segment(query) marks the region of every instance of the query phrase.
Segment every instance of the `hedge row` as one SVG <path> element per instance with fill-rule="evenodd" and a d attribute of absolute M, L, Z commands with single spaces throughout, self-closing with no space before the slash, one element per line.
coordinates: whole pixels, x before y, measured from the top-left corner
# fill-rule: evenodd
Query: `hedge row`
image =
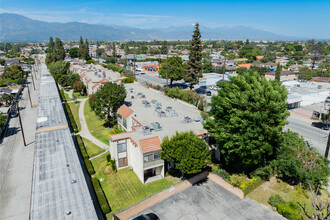
<path fill-rule="evenodd" d="M 136 78 L 132 70 L 127 69 L 123 67 L 119 66 L 115 64 L 109 63 L 107 66 L 107 68 L 120 73 L 120 74 L 125 76 L 128 77 L 136 79 L 134 78 Z"/>
<path fill-rule="evenodd" d="M 60 92 L 60 94 L 62 98 L 62 100 L 66 102 L 66 100 L 63 89 L 61 89 Z"/>
<path fill-rule="evenodd" d="M 105 195 L 101 187 L 98 179 L 94 178 L 92 178 L 92 183 L 98 199 L 100 205 L 103 213 L 106 214 L 111 212 L 111 210 Z"/>
<path fill-rule="evenodd" d="M 87 159 L 89 159 L 89 156 L 86 150 L 82 139 L 80 135 L 76 135 L 76 137 L 80 151 L 84 160 Z"/>
<path fill-rule="evenodd" d="M 84 161 L 89 174 L 91 175 L 95 174 L 95 171 L 91 162 L 89 159 L 85 159 Z"/>
<path fill-rule="evenodd" d="M 66 101 L 65 102 L 65 106 L 69 119 L 70 122 L 73 130 L 76 134 L 78 131 L 78 129 L 75 121 L 71 111 L 70 107 Z"/>

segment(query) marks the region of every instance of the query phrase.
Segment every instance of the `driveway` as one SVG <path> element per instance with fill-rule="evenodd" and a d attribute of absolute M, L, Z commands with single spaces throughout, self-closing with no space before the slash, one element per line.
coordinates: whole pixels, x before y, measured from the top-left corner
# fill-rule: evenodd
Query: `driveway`
<path fill-rule="evenodd" d="M 196 219 L 203 220 L 219 219 L 224 220 L 234 220 L 261 219 L 259 220 L 286 219 L 255 201 L 248 198 L 240 199 L 217 184 L 208 179 L 207 181 L 193 186 L 147 209 L 137 215 L 145 214 L 150 212 L 154 213 L 162 220 L 192 220 Z M 129 219 L 133 219 L 135 216 Z"/>

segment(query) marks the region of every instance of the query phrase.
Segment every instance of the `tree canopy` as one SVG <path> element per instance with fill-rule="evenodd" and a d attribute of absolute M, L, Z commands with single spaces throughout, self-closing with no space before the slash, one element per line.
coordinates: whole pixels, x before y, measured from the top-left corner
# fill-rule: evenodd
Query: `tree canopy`
<path fill-rule="evenodd" d="M 194 32 L 193 33 L 192 38 L 189 55 L 189 59 L 185 76 L 184 78 L 186 82 L 190 83 L 190 89 L 192 89 L 194 85 L 198 83 L 200 78 L 202 77 L 203 68 L 202 59 L 202 51 L 201 34 L 199 29 L 199 25 L 200 24 L 196 23 Z"/>
<path fill-rule="evenodd" d="M 278 167 L 278 176 L 288 181 L 288 182 L 296 184 L 301 183 L 305 185 L 311 184 L 312 186 L 323 185 L 327 185 L 328 180 L 328 176 L 330 175 L 329 161 L 314 149 L 307 146 L 303 138 L 296 133 L 289 130 L 289 131 L 283 133 L 281 143 L 277 153 Z"/>
<path fill-rule="evenodd" d="M 110 83 L 106 83 L 96 92 L 94 97 L 90 99 L 90 105 L 91 107 L 98 116 L 103 119 L 104 117 L 109 125 L 110 126 L 114 124 L 116 120 L 115 116 L 118 109 L 126 97 L 126 92 L 124 86 L 120 85 L 117 85 L 116 83 L 108 82 Z"/>
<path fill-rule="evenodd" d="M 170 138 L 165 136 L 161 145 L 162 149 L 160 154 L 161 158 L 169 162 L 174 162 L 177 170 L 178 169 L 185 174 L 195 174 L 202 171 L 206 167 L 207 163 L 211 158 L 211 154 L 207 144 L 204 140 L 198 137 L 191 131 L 185 132 L 180 133 L 176 132 L 176 134 Z"/>
<path fill-rule="evenodd" d="M 178 56 L 168 57 L 168 77 L 170 80 L 170 84 L 172 87 L 172 82 L 175 81 L 183 79 L 184 69 L 183 64 L 184 60 L 180 57 Z M 162 66 L 160 70 L 159 69 L 159 74 L 163 77 L 161 78 L 166 78 L 167 65 L 166 61 L 162 63 Z"/>
<path fill-rule="evenodd" d="M 218 84 L 222 89 L 218 90 L 218 95 L 212 97 L 210 105 L 211 109 L 210 113 L 214 118 L 203 115 L 206 119 L 204 126 L 209 132 L 218 142 L 220 151 L 224 160 L 225 165 L 236 171 L 251 171 L 265 164 L 274 158 L 283 126 L 287 123 L 286 119 L 289 114 L 286 103 L 287 93 L 286 88 L 277 81 L 267 81 L 265 77 L 255 72 L 251 73 L 246 73 L 230 78 L 230 82 L 225 81 Z"/>
<path fill-rule="evenodd" d="M 5 67 L 2 75 L 0 75 L 0 86 L 7 86 L 13 83 L 20 84 L 21 84 L 25 81 L 24 80 L 25 73 L 22 68 L 19 64 L 14 64 L 9 67 Z"/>
<path fill-rule="evenodd" d="M 54 38 L 50 37 L 50 42 L 49 40 L 48 46 L 46 60 L 46 64 L 48 65 L 53 62 L 64 60 L 64 59 L 66 55 L 63 45 L 62 41 L 58 38 L 57 37 L 54 44 L 53 39 Z"/>

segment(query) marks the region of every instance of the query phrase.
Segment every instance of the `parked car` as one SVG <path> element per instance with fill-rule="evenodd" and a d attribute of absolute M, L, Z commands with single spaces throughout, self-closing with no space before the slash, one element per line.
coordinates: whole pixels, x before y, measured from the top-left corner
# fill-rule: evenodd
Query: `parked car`
<path fill-rule="evenodd" d="M 329 125 L 327 123 L 323 122 L 312 122 L 311 126 L 312 125 L 314 127 L 315 127 L 325 130 L 329 130 Z"/>
<path fill-rule="evenodd" d="M 143 214 L 133 219 L 134 220 L 159 220 L 159 218 L 156 214 L 152 213 L 147 213 L 149 214 Z"/>
<path fill-rule="evenodd" d="M 10 117 L 13 118 L 18 116 L 18 114 L 17 110 L 12 110 L 10 114 Z"/>
<path fill-rule="evenodd" d="M 212 94 L 211 91 L 206 91 L 206 95 L 209 96 L 213 95 Z"/>

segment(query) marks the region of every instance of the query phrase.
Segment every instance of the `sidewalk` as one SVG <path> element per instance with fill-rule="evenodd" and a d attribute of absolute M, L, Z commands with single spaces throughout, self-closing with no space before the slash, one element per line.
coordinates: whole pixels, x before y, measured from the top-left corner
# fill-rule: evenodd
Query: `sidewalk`
<path fill-rule="evenodd" d="M 22 98 L 19 102 L 20 112 L 27 146 L 24 146 L 21 129 L 17 118 L 11 118 L 7 129 L 4 135 L 3 141 L 0 145 L 0 216 L 0 220 L 9 219 L 29 219 L 30 213 L 30 205 L 32 181 L 34 155 L 37 115 L 37 111 L 40 83 L 40 72 L 39 70 L 36 77 L 34 76 L 36 90 L 34 90 L 30 76 L 27 80 L 28 85 L 27 84 L 22 92 Z M 29 86 L 32 102 L 35 107 L 31 108 L 31 106 L 28 95 L 28 86 Z M 45 71 L 45 64 L 36 68 Z"/>
<path fill-rule="evenodd" d="M 81 130 L 78 134 L 82 137 L 83 137 L 89 140 L 100 147 L 106 150 L 110 149 L 109 148 L 109 146 L 100 141 L 93 136 L 91 134 L 88 129 L 86 121 L 84 115 L 84 107 L 88 99 L 87 98 L 85 99 L 79 99 L 80 103 L 79 110 L 79 118 L 81 126 Z"/>

